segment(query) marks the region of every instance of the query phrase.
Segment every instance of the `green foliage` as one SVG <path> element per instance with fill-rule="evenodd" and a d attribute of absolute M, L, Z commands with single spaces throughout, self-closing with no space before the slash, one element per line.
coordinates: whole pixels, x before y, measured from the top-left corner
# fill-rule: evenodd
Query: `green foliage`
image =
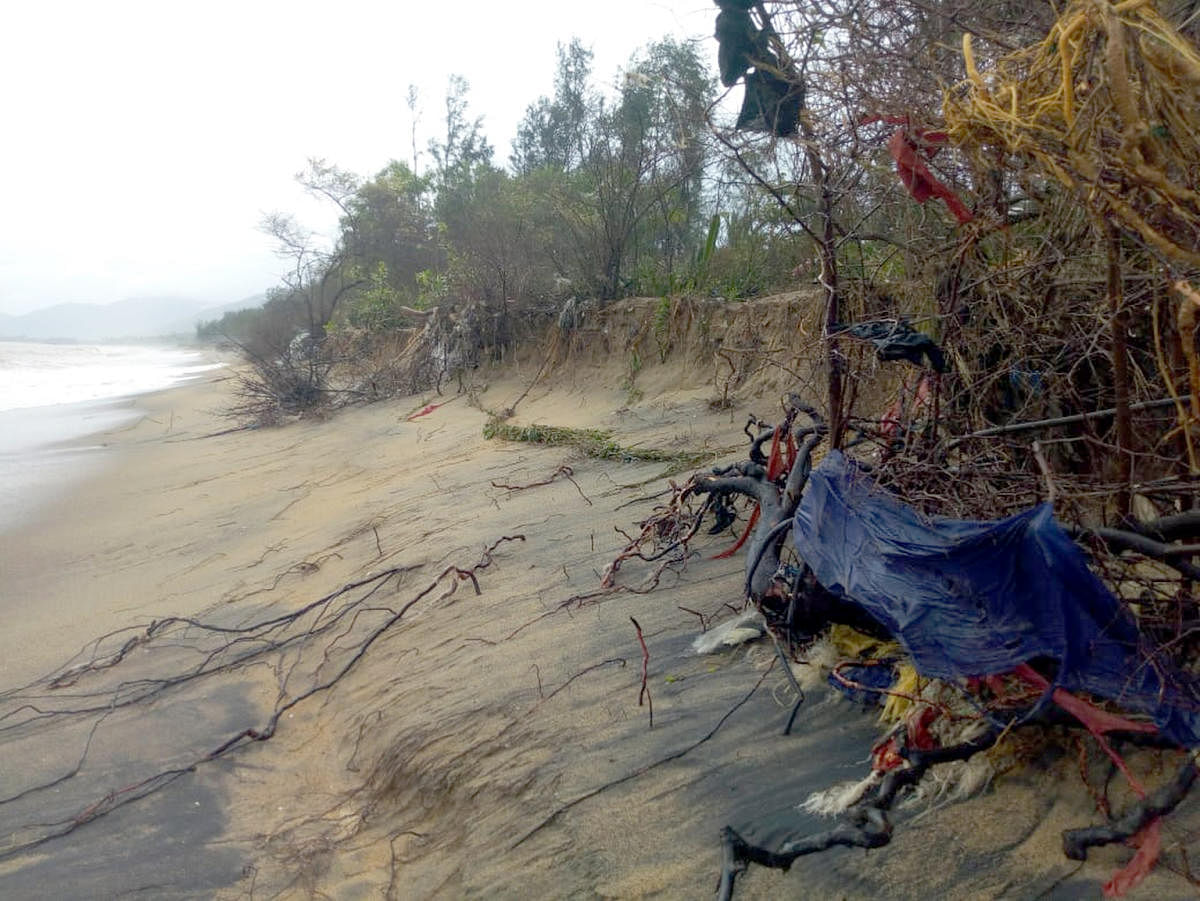
<path fill-rule="evenodd" d="M 492 419 L 484 426 L 483 435 L 488 440 L 496 439 L 550 446 L 567 446 L 575 448 L 586 456 L 599 459 L 618 460 L 625 462 L 662 462 L 691 467 L 700 465 L 716 455 L 715 451 L 699 451 L 675 452 L 651 448 L 625 447 L 616 442 L 609 431 L 597 429 L 581 429 L 534 424 L 526 426 L 518 426 Z"/>
<path fill-rule="evenodd" d="M 727 192 L 728 178 L 712 179 L 715 154 L 706 117 L 715 96 L 715 83 L 706 66 L 702 47 L 666 40 L 650 44 L 628 61 L 615 90 L 604 92 L 594 83 L 592 51 L 576 40 L 559 48 L 552 92 L 530 104 L 513 143 L 509 172 L 497 166 L 462 77 L 450 78 L 438 137 L 429 143 L 428 172 L 399 160 L 364 179 L 319 159 L 297 177 L 310 193 L 338 207 L 341 232 L 329 248 L 286 216 L 270 216 L 263 227 L 274 236 L 292 269 L 262 312 L 229 315 L 198 330 L 201 337 L 228 336 L 269 374 L 300 336 L 307 335 L 314 352 L 296 373 L 319 396 L 334 360 L 322 343 L 328 330 L 343 324 L 368 333 L 384 333 L 414 322 L 410 309 L 442 308 L 452 326 L 469 311 L 473 347 L 502 347 L 516 333 L 511 311 L 551 313 L 567 293 L 608 300 L 634 292 L 666 297 L 709 291 L 744 297 L 779 282 L 779 273 L 793 269 L 795 240 L 779 223 L 779 215 L 753 191 Z M 655 315 L 654 334 L 660 360 L 670 352 L 671 303 L 666 299 Z M 643 362 L 635 350 L 629 362 L 629 394 Z M 410 91 L 408 109 L 416 116 L 416 95 Z"/>
<path fill-rule="evenodd" d="M 416 275 L 417 287 L 417 296 L 414 308 L 423 310 L 441 303 L 446 298 L 448 291 L 448 282 L 445 274 L 427 268 Z"/>
<path fill-rule="evenodd" d="M 627 386 L 632 386 L 633 382 L 642 369 L 642 363 L 640 355 L 635 347 L 630 353 L 627 377 Z"/>
<path fill-rule="evenodd" d="M 813 246 L 807 238 L 795 236 L 775 208 L 757 201 L 740 212 L 724 215 L 724 241 L 715 246 L 711 255 L 704 263 L 702 287 L 710 293 L 730 299 L 743 299 L 795 284 L 806 263 L 814 256 Z"/>
<path fill-rule="evenodd" d="M 515 172 L 523 176 L 543 168 L 563 172 L 578 168 L 586 157 L 589 130 L 594 113 L 595 99 L 590 84 L 593 54 L 575 37 L 567 47 L 557 47 L 558 67 L 555 76 L 553 98 L 543 96 L 528 107 L 525 117 L 519 125 L 510 160 Z"/>
<path fill-rule="evenodd" d="M 554 98 L 543 97 L 529 108 L 514 143 L 512 162 L 520 177 L 528 178 L 540 206 L 549 212 L 554 239 L 546 246 L 557 267 L 588 292 L 609 300 L 629 292 L 667 291 L 681 283 L 704 239 L 705 206 L 702 185 L 705 164 L 710 155 L 705 112 L 714 94 L 714 84 L 693 46 L 667 40 L 653 44 L 631 61 L 614 100 L 606 103 L 589 85 L 591 57 L 577 42 L 560 51 Z"/>
<path fill-rule="evenodd" d="M 348 305 L 345 315 L 346 322 L 352 327 L 374 331 L 383 331 L 404 326 L 403 297 L 393 286 L 386 263 L 377 260 L 375 265 L 361 277 L 364 282 Z"/>
<path fill-rule="evenodd" d="M 418 272 L 444 266 L 444 255 L 439 239 L 433 204 L 431 180 L 417 176 L 405 163 L 393 161 L 363 185 L 343 205 L 342 242 L 352 263 L 364 272 L 373 272 L 380 263 L 386 268 L 387 282 L 396 297 L 411 300 L 416 297 Z"/>
<path fill-rule="evenodd" d="M 650 260 L 650 265 L 639 270 L 635 277 L 636 291 L 641 294 L 676 295 L 688 296 L 706 292 L 711 287 L 710 264 L 718 249 L 718 240 L 721 232 L 722 218 L 721 213 L 714 213 L 709 220 L 709 225 L 703 241 L 697 248 L 688 266 L 664 270 L 661 260 Z"/>
<path fill-rule="evenodd" d="M 637 378 L 643 366 L 639 351 L 634 347 L 630 352 L 627 362 L 627 369 L 620 385 L 621 390 L 626 393 L 626 404 L 631 405 L 640 401 L 644 395 L 636 385 Z"/>
<path fill-rule="evenodd" d="M 696 264 L 697 271 L 703 273 L 707 271 L 707 266 L 715 251 L 721 227 L 721 217 L 719 213 L 714 213 L 710 221 L 704 245 L 697 253 Z"/>
<path fill-rule="evenodd" d="M 552 229 L 537 201 L 524 182 L 490 166 L 480 166 L 474 171 L 471 182 L 459 186 L 459 202 L 443 209 L 443 237 L 448 261 L 447 272 L 451 292 L 454 296 L 503 309 L 509 301 L 535 299 L 549 293 L 556 268 L 550 250 L 553 244 Z"/>
<path fill-rule="evenodd" d="M 468 103 L 469 83 L 460 75 L 450 75 L 445 101 L 444 134 L 443 139 L 430 141 L 429 149 L 435 161 L 435 169 L 440 201 L 443 193 L 463 184 L 469 184 L 477 166 L 491 166 L 493 151 L 482 132 L 482 117 L 470 119 L 468 115 Z"/>
<path fill-rule="evenodd" d="M 197 325 L 197 338 L 202 341 L 220 342 L 225 341 L 241 342 L 250 334 L 255 325 L 265 315 L 262 308 L 226 312 L 219 319 L 202 322 Z"/>

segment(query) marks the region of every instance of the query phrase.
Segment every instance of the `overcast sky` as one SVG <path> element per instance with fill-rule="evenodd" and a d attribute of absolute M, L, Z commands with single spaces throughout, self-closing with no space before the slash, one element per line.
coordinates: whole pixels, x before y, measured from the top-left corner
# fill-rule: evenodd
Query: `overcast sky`
<path fill-rule="evenodd" d="M 709 0 L 576 0 L 555 3 L 488 0 L 310 2 L 306 0 L 146 0 L 39 0 L 7 4 L 0 55 L 4 134 L 0 141 L 0 312 L 18 313 L 64 301 L 97 302 L 164 294 L 222 303 L 266 290 L 283 267 L 257 226 L 264 211 L 295 212 L 303 222 L 328 228 L 334 218 L 305 197 L 292 179 L 310 157 L 320 157 L 363 175 L 373 174 L 394 158 L 411 161 L 411 118 L 405 100 L 410 83 L 420 91 L 420 151 L 438 124 L 449 74 L 461 74 L 471 82 L 470 107 L 483 121 L 499 163 L 506 163 L 518 119 L 537 96 L 551 91 L 556 45 L 577 35 L 594 50 L 596 79 L 608 83 L 634 50 L 665 35 L 702 39 L 711 33 L 716 9 Z"/>

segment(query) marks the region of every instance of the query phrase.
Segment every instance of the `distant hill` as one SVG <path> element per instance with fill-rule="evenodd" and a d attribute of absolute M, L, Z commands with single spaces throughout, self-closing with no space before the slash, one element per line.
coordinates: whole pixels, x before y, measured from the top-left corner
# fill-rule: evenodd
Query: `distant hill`
<path fill-rule="evenodd" d="M 177 327 L 171 330 L 175 333 L 183 333 L 194 334 L 195 327 L 198 323 L 211 321 L 220 319 L 225 313 L 261 307 L 266 303 L 267 297 L 265 292 L 239 300 L 219 305 L 206 307 L 197 312 L 181 318 L 176 323 Z"/>
<path fill-rule="evenodd" d="M 194 299 L 171 297 L 134 298 L 103 305 L 78 303 L 60 304 L 16 316 L 0 314 L 0 338 L 91 341 L 183 335 L 192 336 L 198 322 L 218 318 L 229 310 L 246 309 L 261 305 L 265 300 L 265 294 L 254 296 L 215 307 Z"/>

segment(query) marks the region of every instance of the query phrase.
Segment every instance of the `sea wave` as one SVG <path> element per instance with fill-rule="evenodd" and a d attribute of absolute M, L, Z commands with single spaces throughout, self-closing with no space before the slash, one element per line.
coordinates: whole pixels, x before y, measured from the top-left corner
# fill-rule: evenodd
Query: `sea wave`
<path fill-rule="evenodd" d="M 164 389 L 221 365 L 206 363 L 201 353 L 183 348 L 115 345 L 48 344 L 28 342 L 0 342 L 0 411 L 57 405 L 122 397 Z"/>

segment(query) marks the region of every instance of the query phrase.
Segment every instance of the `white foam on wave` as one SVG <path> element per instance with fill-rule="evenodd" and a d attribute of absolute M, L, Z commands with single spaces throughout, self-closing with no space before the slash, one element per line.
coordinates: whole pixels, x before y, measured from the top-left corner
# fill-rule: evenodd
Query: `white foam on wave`
<path fill-rule="evenodd" d="M 171 387 L 223 364 L 207 364 L 202 354 L 182 348 L 103 345 L 63 345 L 0 341 L 0 534 L 27 524 L 49 500 L 66 495 L 74 484 L 98 464 L 103 446 L 79 443 L 89 436 L 139 418 L 134 406 L 120 399 Z"/>
<path fill-rule="evenodd" d="M 0 342 L 0 411 L 50 406 L 123 397 L 164 389 L 219 366 L 205 363 L 202 354 L 181 348 L 98 345 L 45 344 L 29 342 Z"/>

